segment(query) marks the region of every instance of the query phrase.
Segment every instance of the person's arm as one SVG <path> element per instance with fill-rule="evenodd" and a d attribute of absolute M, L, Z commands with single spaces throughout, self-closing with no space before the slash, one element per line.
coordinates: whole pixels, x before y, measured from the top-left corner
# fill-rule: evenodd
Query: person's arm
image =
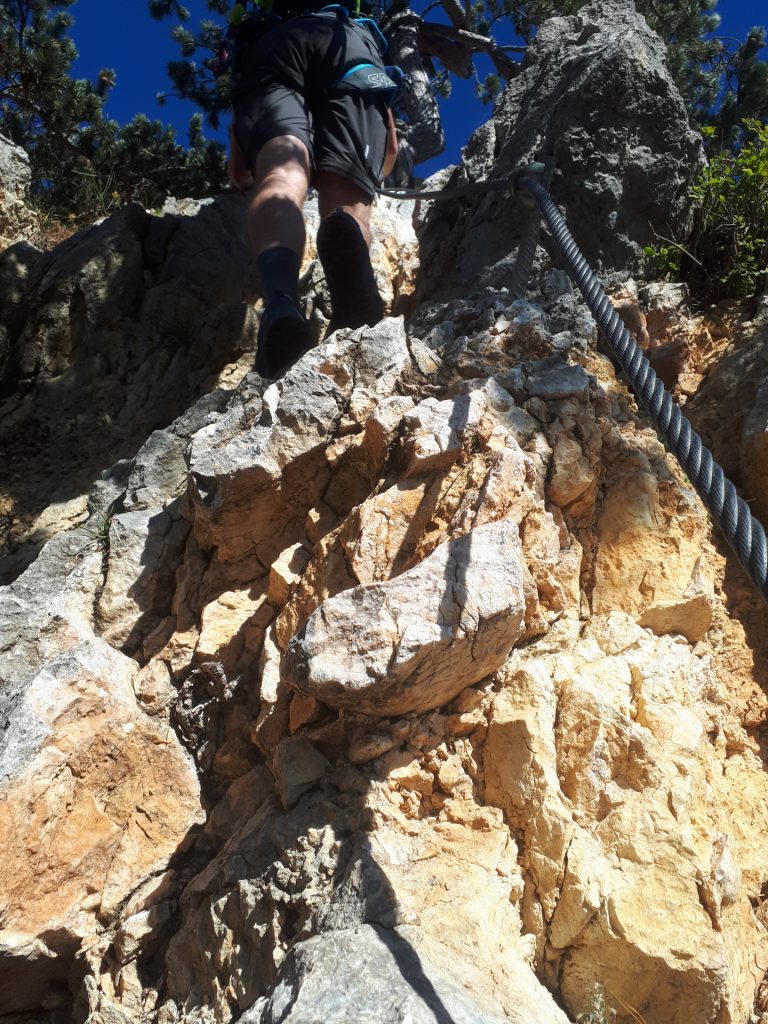
<path fill-rule="evenodd" d="M 391 173 L 395 165 L 398 153 L 398 141 L 394 118 L 391 108 L 387 112 L 388 116 L 387 135 L 387 143 L 382 171 L 382 177 L 385 178 Z"/>
<path fill-rule="evenodd" d="M 230 149 L 228 163 L 228 173 L 231 184 L 237 191 L 246 191 L 253 186 L 253 173 L 246 167 L 245 159 L 234 132 L 234 126 L 230 124 L 229 133 Z"/>

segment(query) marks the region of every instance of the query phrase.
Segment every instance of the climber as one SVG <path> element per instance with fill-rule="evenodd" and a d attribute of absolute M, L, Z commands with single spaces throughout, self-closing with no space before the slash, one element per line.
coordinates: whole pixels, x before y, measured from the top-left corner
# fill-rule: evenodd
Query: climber
<path fill-rule="evenodd" d="M 298 280 L 306 236 L 302 208 L 310 182 L 318 189 L 321 221 L 316 244 L 331 297 L 332 315 L 329 331 L 379 322 L 384 312 L 370 260 L 370 211 L 376 185 L 392 169 L 398 144 L 389 104 L 398 86 L 382 63 L 381 54 L 386 45 L 376 24 L 337 4 L 328 5 L 324 0 L 273 0 L 269 8 L 237 4 L 231 17 L 233 104 L 229 174 L 235 188 L 248 191 L 247 232 L 260 275 L 265 303 L 258 335 L 256 370 L 264 377 L 275 378 L 311 346 L 310 328 L 299 307 Z"/>

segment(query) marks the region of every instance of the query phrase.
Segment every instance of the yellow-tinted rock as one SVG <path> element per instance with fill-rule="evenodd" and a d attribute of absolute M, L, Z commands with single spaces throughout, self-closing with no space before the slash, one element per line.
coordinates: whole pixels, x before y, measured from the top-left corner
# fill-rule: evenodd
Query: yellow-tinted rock
<path fill-rule="evenodd" d="M 99 641 L 73 649 L 68 659 L 37 677 L 25 695 L 26 714 L 45 728 L 44 738 L 19 775 L 0 786 L 0 841 L 3 851 L 0 879 L 4 907 L 0 943 L 20 950 L 25 943 L 56 934 L 55 950 L 64 953 L 90 941 L 140 883 L 163 868 L 188 840 L 191 827 L 203 820 L 196 772 L 173 734 L 137 709 L 131 686 L 134 664 Z M 33 960 L 26 965 L 7 955 L 0 962 L 4 1008 L 19 1011 L 38 1005 Z"/>

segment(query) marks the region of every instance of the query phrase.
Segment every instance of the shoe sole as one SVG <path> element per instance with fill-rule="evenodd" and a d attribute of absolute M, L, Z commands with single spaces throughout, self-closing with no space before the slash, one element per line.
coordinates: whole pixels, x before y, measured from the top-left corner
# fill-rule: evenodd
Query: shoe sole
<path fill-rule="evenodd" d="M 264 378 L 275 379 L 281 375 L 312 347 L 309 328 L 305 321 L 292 315 L 277 318 L 269 327 L 267 332 L 258 339 L 256 362 L 256 371 Z"/>
<path fill-rule="evenodd" d="M 358 225 L 352 216 L 345 213 L 333 213 L 323 221 L 318 231 L 317 242 L 318 253 L 331 294 L 334 330 L 344 327 L 355 328 L 365 325 L 373 326 L 384 317 L 384 304 L 379 294 L 371 266 L 368 248 Z"/>

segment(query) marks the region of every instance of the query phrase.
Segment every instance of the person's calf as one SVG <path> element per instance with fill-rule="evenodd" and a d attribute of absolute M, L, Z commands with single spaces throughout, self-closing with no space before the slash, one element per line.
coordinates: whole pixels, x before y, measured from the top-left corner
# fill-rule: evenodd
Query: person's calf
<path fill-rule="evenodd" d="M 265 306 L 259 326 L 255 369 L 264 377 L 273 379 L 279 376 L 311 346 L 311 331 L 299 307 L 298 280 L 305 239 L 303 208 L 309 177 L 309 153 L 302 141 L 291 136 L 282 136 L 268 141 L 259 152 L 254 165 L 254 187 L 248 210 L 248 231 L 252 250 L 256 259 Z"/>
<path fill-rule="evenodd" d="M 265 250 L 276 247 L 287 247 L 298 253 L 300 260 L 304 250 L 305 234 L 303 207 L 309 183 L 310 159 L 308 149 L 301 140 L 292 136 L 280 136 L 267 141 L 259 151 L 253 167 L 254 185 L 248 206 L 247 221 L 249 239 L 254 256 L 258 257 Z"/>
<path fill-rule="evenodd" d="M 322 221 L 340 208 L 355 219 L 365 240 L 366 246 L 370 246 L 371 238 L 369 225 L 372 199 L 363 190 L 338 174 L 326 171 L 319 171 L 315 179 L 318 190 L 318 207 Z"/>

